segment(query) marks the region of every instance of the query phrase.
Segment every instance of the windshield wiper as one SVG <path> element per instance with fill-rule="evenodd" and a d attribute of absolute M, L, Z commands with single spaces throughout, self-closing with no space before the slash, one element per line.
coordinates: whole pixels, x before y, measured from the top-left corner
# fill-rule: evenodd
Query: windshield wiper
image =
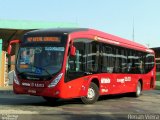
<path fill-rule="evenodd" d="M 51 77 L 53 77 L 53 75 L 48 72 L 48 70 L 42 67 L 34 66 L 36 65 L 28 64 L 32 66 L 30 67 L 33 67 L 43 70 Z M 34 73 L 34 72 L 33 71 L 33 73 Z"/>
<path fill-rule="evenodd" d="M 50 76 L 48 77 L 53 77 L 53 75 L 49 73 L 47 69 L 40 67 L 30 64 L 29 63 L 30 66 L 35 68 L 38 69 L 43 70 Z M 36 74 L 36 72 L 28 71 L 24 71 L 22 72 L 18 72 L 17 75 L 22 75 L 20 74 L 24 75 L 28 73 L 32 73 Z"/>

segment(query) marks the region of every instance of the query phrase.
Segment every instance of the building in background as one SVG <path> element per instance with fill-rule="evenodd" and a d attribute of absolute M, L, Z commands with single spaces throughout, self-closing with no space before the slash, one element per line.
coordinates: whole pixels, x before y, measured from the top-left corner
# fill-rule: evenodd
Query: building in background
<path fill-rule="evenodd" d="M 57 22 L 49 22 L 29 21 L 11 20 L 0 20 L 0 66 L 1 70 L 0 71 L 0 87 L 3 87 L 8 85 L 9 81 L 8 76 L 8 72 L 10 72 L 15 69 L 15 57 L 18 50 L 18 45 L 13 46 L 13 50 L 10 57 L 9 55 L 8 57 L 6 50 L 7 52 L 8 45 L 11 40 L 16 39 L 21 39 L 21 37 L 25 32 L 37 29 L 50 28 L 57 28 L 64 27 L 62 28 L 74 27 L 78 27 L 78 25 L 73 23 Z"/>

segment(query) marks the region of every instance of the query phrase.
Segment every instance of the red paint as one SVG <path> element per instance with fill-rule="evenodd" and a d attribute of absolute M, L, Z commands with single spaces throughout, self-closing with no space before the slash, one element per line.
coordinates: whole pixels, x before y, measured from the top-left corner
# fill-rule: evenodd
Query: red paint
<path fill-rule="evenodd" d="M 12 44 L 19 44 L 20 42 L 20 40 L 13 40 L 11 41 L 10 41 L 7 52 L 8 52 L 9 56 L 11 54 L 12 46 Z"/>
<path fill-rule="evenodd" d="M 149 73 L 145 74 L 112 74 L 106 73 L 98 74 L 94 74 L 79 78 L 75 80 L 65 83 L 64 81 L 64 77 L 66 68 L 66 64 L 69 46 L 70 41 L 71 41 L 76 38 L 86 38 L 93 39 L 111 44 L 116 44 L 123 47 L 130 48 L 141 51 L 146 52 L 146 50 L 150 50 L 148 48 L 144 46 L 134 42 L 115 36 L 109 34 L 94 30 L 89 29 L 88 31 L 74 32 L 70 34 L 69 33 L 68 41 L 66 47 L 64 58 L 63 66 L 60 72 L 58 73 L 63 73 L 63 76 L 60 81 L 55 87 L 49 88 L 48 85 L 53 81 L 55 77 L 52 80 L 48 81 L 37 81 L 25 80 L 18 78 L 20 82 L 20 85 L 14 84 L 14 92 L 18 94 L 29 94 L 39 96 L 47 96 L 61 98 L 75 98 L 88 95 L 87 94 L 87 90 L 89 86 L 91 81 L 95 78 L 99 80 L 99 91 L 100 95 L 110 94 L 114 94 L 130 92 L 135 92 L 137 83 L 139 79 L 142 79 L 143 85 L 143 90 L 149 90 L 155 88 L 155 66 Z M 37 83 L 38 84 L 44 84 L 44 87 L 40 87 L 24 86 L 21 85 L 22 83 L 26 83 L 33 84 Z M 153 77 L 154 79 L 154 84 L 153 88 L 150 88 L 150 78 Z M 104 80 L 105 81 L 111 81 L 108 83 L 100 83 Z M 71 53 L 75 54 L 75 50 L 72 50 Z M 59 92 L 59 94 L 55 93 Z M 150 52 L 153 53 L 153 51 Z M 36 93 L 33 92 L 36 91 Z"/>

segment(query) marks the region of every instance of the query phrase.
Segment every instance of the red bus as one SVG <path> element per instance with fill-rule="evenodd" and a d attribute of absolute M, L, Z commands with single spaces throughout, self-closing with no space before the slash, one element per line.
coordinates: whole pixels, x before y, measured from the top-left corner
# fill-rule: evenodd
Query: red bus
<path fill-rule="evenodd" d="M 35 30 L 24 34 L 21 40 L 12 40 L 9 45 L 8 50 L 8 55 L 11 52 L 12 44 L 19 43 L 19 50 L 17 56 L 14 79 L 13 87 L 14 93 L 19 94 L 28 94 L 37 96 L 41 96 L 48 101 L 53 101 L 59 99 L 81 98 L 82 102 L 86 104 L 91 104 L 97 101 L 100 95 L 128 93 L 128 92 L 133 94 L 137 97 L 141 95 L 141 90 L 149 90 L 155 88 L 155 78 L 156 72 L 154 51 L 144 46 L 134 42 L 106 33 L 96 30 L 84 28 L 58 28 L 56 29 Z"/>

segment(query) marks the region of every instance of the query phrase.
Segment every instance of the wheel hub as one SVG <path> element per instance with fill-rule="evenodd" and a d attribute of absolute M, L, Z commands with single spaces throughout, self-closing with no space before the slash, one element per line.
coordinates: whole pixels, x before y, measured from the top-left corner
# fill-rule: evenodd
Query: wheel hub
<path fill-rule="evenodd" d="M 95 93 L 93 89 L 91 88 L 89 88 L 88 91 L 87 98 L 92 99 L 95 95 Z"/>

